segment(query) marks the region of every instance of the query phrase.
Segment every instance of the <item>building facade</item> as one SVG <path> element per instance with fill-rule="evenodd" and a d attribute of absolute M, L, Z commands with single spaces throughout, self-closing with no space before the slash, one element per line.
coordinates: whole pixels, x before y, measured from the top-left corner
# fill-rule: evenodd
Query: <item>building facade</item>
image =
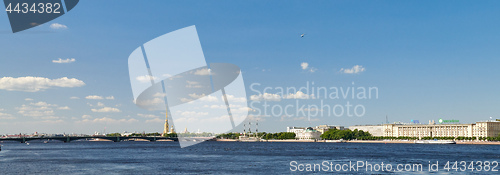
<path fill-rule="evenodd" d="M 497 137 L 500 132 L 500 121 L 487 121 L 483 122 L 476 122 L 476 123 L 473 127 L 473 135 L 475 135 L 477 137 Z"/>
<path fill-rule="evenodd" d="M 383 124 L 383 136 L 390 137 L 416 137 L 420 138 L 425 137 L 497 137 L 500 132 L 500 121 L 481 121 L 474 124 Z"/>
<path fill-rule="evenodd" d="M 295 138 L 301 140 L 318 140 L 322 138 L 320 137 L 322 133 L 316 130 L 311 127 L 287 127 L 287 132 L 291 132 L 295 133 Z"/>
<path fill-rule="evenodd" d="M 344 130 L 344 127 L 342 126 L 325 125 L 324 125 L 319 125 L 314 128 L 314 129 L 320 132 L 321 132 L 322 135 L 324 133 L 331 129 Z"/>
<path fill-rule="evenodd" d="M 358 125 L 356 126 L 349 126 L 349 129 L 353 131 L 356 130 L 354 129 L 365 131 L 363 132 L 368 132 L 373 136 L 384 136 L 384 129 L 383 125 Z"/>

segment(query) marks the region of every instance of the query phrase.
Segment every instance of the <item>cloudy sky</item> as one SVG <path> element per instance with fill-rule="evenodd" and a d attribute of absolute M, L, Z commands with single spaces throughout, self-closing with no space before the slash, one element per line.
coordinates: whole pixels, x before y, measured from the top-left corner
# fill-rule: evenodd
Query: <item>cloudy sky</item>
<path fill-rule="evenodd" d="M 259 130 L 271 132 L 284 131 L 287 126 L 314 126 L 320 124 L 342 125 L 383 124 L 388 116 L 389 122 L 417 120 L 425 124 L 428 120 L 455 119 L 467 123 L 499 117 L 498 68 L 500 18 L 499 1 L 484 1 L 480 4 L 469 1 L 302 1 L 254 1 L 250 2 L 216 1 L 151 1 L 143 2 L 122 0 L 94 1 L 82 1 L 70 12 L 41 26 L 12 35 L 6 13 L 0 13 L 0 129 L 0 134 L 43 132 L 48 133 L 80 133 L 138 131 L 162 132 L 165 112 L 144 110 L 134 104 L 128 69 L 128 56 L 140 45 L 169 32 L 192 25 L 196 26 L 207 63 L 233 63 L 241 68 L 246 88 L 251 121 L 259 120 Z M 344 114 L 339 116 L 315 115 L 307 112 L 328 112 L 320 106 L 343 106 Z M 377 88 L 378 97 L 358 98 L 358 89 Z M 330 98 L 331 89 L 342 89 L 347 93 L 354 88 L 355 96 L 339 94 L 340 98 Z M 364 113 L 359 116 L 349 116 L 346 103 L 364 107 L 351 112 Z M 328 96 L 316 95 L 310 88 L 324 87 L 328 89 Z M 280 88 L 299 88 L 309 86 L 310 91 L 280 92 Z M 265 104 L 275 108 L 275 113 L 262 114 Z M 288 105 L 292 105 L 288 115 L 277 112 Z M 304 112 L 295 112 L 298 107 Z M 194 115 L 193 111 L 182 111 Z"/>

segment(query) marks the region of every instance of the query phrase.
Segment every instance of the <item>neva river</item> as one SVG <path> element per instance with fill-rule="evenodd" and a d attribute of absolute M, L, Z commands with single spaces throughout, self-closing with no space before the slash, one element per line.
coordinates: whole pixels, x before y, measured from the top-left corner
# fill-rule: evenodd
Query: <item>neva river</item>
<path fill-rule="evenodd" d="M 473 161 L 491 162 L 500 160 L 500 145 L 433 145 L 399 144 L 355 143 L 269 143 L 207 142 L 181 149 L 176 142 L 77 142 L 65 143 L 53 141 L 48 143 L 32 142 L 28 145 L 19 143 L 0 143 L 4 146 L 0 152 L 0 174 L 291 174 L 301 173 L 290 171 L 296 167 L 289 165 L 293 161 L 297 161 L 297 166 L 301 163 L 305 167 L 309 164 L 320 164 L 324 161 L 339 165 L 353 163 L 361 161 L 373 164 L 391 164 L 395 170 L 397 164 L 423 164 L 423 171 L 397 172 L 365 171 L 364 167 L 357 172 L 351 170 L 341 173 L 348 174 L 395 174 L 428 174 L 428 164 L 439 161 L 439 174 L 469 174 L 473 173 L 482 174 L 499 174 L 499 172 L 491 172 L 477 171 L 478 167 L 474 167 L 475 171 L 468 169 L 464 171 L 450 169 L 450 173 L 443 168 L 447 161 L 467 161 L 467 167 Z M 326 172 L 315 169 L 319 173 Z M 495 169 L 500 171 L 500 166 Z M 459 164 L 457 168 L 462 168 Z"/>

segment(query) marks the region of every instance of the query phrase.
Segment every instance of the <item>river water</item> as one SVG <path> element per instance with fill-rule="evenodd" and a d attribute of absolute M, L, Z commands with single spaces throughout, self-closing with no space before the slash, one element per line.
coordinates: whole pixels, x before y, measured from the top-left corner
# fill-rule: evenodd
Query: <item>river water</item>
<path fill-rule="evenodd" d="M 435 145 L 401 144 L 359 143 L 273 143 L 269 142 L 255 143 L 225 142 L 206 142 L 185 148 L 179 148 L 177 142 L 76 142 L 64 143 L 55 141 L 46 143 L 40 142 L 32 142 L 28 145 L 14 142 L 4 143 L 0 155 L 0 174 L 297 174 L 314 172 L 319 173 L 363 174 L 427 174 L 431 173 L 446 174 L 499 174 L 500 166 L 495 167 L 494 161 L 500 162 L 500 145 Z M 405 171 L 404 166 L 416 164 L 422 164 L 422 170 Z M 370 170 L 360 166 L 356 171 L 352 168 L 352 164 L 361 163 L 373 165 Z M 438 171 L 429 171 L 428 166 L 438 162 Z M 445 168 L 447 161 L 451 162 L 448 172 Z M 454 161 L 458 161 L 457 168 L 452 170 Z M 391 164 L 392 170 L 388 172 L 386 164 Z M 395 170 L 400 163 L 403 171 Z M 489 169 L 487 172 L 485 162 L 489 162 Z M 468 167 L 463 169 L 460 161 L 464 164 Z M 474 167 L 470 166 L 470 161 L 474 161 Z M 313 168 L 316 163 L 316 169 L 306 169 L 309 167 Z M 380 166 L 385 166 L 383 171 Z"/>

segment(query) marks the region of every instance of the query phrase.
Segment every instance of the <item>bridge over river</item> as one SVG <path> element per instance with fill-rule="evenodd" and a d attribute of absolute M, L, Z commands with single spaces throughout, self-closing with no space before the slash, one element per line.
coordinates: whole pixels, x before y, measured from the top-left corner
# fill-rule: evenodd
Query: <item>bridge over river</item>
<path fill-rule="evenodd" d="M 0 138 L 0 141 L 17 141 L 23 143 L 33 140 L 57 140 L 62 141 L 66 143 L 77 140 L 87 140 L 92 139 L 107 140 L 115 142 L 125 141 L 146 140 L 153 142 L 156 141 L 163 140 L 178 141 L 178 138 L 174 137 L 170 137 L 150 136 L 135 136 L 131 137 L 117 136 L 43 136 L 39 137 L 14 137 Z"/>

